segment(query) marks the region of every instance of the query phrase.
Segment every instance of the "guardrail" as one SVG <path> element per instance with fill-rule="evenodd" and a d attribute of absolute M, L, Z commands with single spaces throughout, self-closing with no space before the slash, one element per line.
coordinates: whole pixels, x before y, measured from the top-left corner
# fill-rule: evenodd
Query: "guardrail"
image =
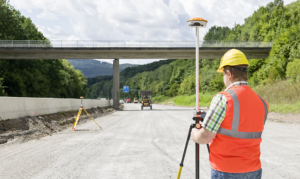
<path fill-rule="evenodd" d="M 106 48 L 117 47 L 179 47 L 183 48 L 196 47 L 196 41 L 113 41 L 91 40 L 80 40 L 76 41 L 68 40 L 50 40 L 52 41 L 46 40 L 0 40 L 0 47 L 30 47 L 35 48 L 39 47 L 46 48 L 85 48 L 83 47 L 90 48 L 97 48 L 101 47 L 103 48 L 108 47 Z M 199 41 L 199 46 L 202 47 L 272 47 L 272 42 L 248 42 L 226 41 Z"/>

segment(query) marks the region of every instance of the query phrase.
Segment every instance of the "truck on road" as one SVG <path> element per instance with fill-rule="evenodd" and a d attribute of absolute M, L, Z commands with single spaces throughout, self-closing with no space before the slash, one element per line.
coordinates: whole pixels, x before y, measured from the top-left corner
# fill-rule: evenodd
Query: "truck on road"
<path fill-rule="evenodd" d="M 151 95 L 152 94 L 150 90 L 143 90 L 145 91 L 140 91 L 141 106 L 141 110 L 143 110 L 144 107 L 150 107 L 150 110 L 152 110 L 152 106 Z"/>

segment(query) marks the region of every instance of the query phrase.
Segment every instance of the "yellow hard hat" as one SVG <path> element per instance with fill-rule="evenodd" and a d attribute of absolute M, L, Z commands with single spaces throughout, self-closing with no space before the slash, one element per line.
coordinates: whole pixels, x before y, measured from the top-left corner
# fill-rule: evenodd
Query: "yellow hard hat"
<path fill-rule="evenodd" d="M 223 55 L 223 56 L 221 60 L 219 69 L 216 71 L 220 72 L 223 72 L 223 67 L 228 66 L 246 65 L 250 66 L 250 65 L 244 53 L 236 49 L 232 49 L 228 51 Z"/>

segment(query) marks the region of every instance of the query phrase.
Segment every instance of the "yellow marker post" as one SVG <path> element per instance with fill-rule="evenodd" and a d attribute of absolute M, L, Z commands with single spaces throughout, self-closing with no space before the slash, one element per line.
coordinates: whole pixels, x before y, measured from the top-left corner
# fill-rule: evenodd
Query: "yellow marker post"
<path fill-rule="evenodd" d="M 98 124 L 91 116 L 83 107 L 82 102 L 83 97 L 79 97 L 81 98 L 81 106 L 75 120 L 73 125 L 72 130 L 75 131 L 75 129 L 79 120 L 82 110 L 84 110 L 87 115 L 88 115 L 98 126 L 102 131 L 102 129 Z"/>

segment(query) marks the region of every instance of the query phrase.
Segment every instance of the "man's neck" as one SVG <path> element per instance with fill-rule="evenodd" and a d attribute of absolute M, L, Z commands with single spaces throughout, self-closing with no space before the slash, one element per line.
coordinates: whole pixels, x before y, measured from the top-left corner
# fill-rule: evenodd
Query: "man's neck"
<path fill-rule="evenodd" d="M 227 88 L 233 84 L 234 83 L 239 81 L 237 80 L 235 81 L 230 81 L 230 84 L 227 86 L 225 87 Z"/>
<path fill-rule="evenodd" d="M 248 82 L 246 81 L 236 81 L 234 82 L 233 82 L 229 85 L 226 87 L 225 91 L 232 87 L 232 86 L 236 86 L 232 84 L 236 83 L 237 86 L 240 82 L 242 85 L 248 85 Z"/>

